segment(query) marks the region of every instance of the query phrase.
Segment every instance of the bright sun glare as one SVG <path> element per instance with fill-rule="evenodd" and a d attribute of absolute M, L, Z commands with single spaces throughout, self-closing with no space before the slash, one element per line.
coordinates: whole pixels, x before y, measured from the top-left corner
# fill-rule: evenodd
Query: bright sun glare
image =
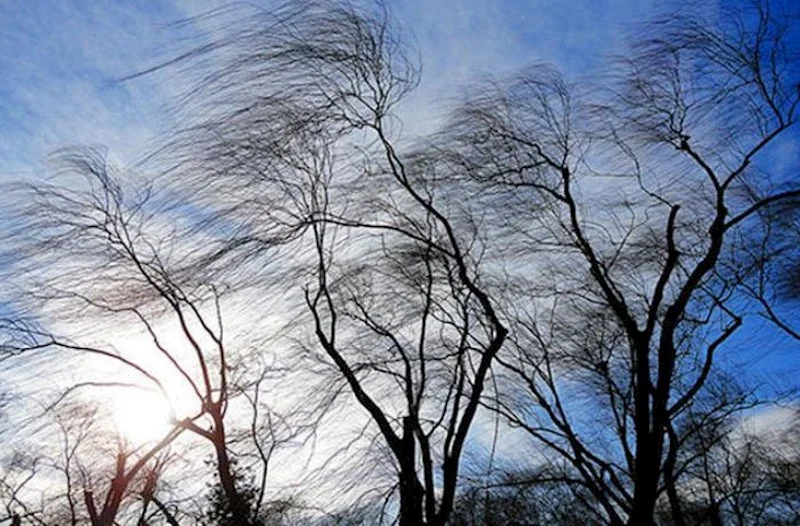
<path fill-rule="evenodd" d="M 169 430 L 170 424 L 170 413 L 167 401 L 159 394 L 144 390 L 136 389 L 131 389 L 117 395 L 113 403 L 113 417 L 117 430 L 122 437 L 134 446 L 138 446 L 159 440 L 165 436 Z"/>

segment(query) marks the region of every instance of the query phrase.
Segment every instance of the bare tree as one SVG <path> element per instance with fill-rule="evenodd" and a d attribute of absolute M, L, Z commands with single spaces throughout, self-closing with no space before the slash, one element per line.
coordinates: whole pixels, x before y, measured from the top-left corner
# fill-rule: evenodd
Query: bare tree
<path fill-rule="evenodd" d="M 230 381 L 230 375 L 237 374 L 233 361 L 243 358 L 227 351 L 219 289 L 180 275 L 180 266 L 174 263 L 187 256 L 180 246 L 176 227 L 156 221 L 157 205 L 151 186 L 139 189 L 106 161 L 102 153 L 88 148 L 62 151 L 54 157 L 60 179 L 19 189 L 23 205 L 18 214 L 18 229 L 8 238 L 16 253 L 14 274 L 20 284 L 19 304 L 29 309 L 18 319 L 33 318 L 36 322 L 6 321 L 9 337 L 3 351 L 21 360 L 39 354 L 54 359 L 71 352 L 75 358 L 102 360 L 118 368 L 117 379 L 80 381 L 65 387 L 50 409 L 84 389 L 149 389 L 162 395 L 164 405 L 190 400 L 195 408 L 178 410 L 192 412 L 178 415 L 172 405 L 172 422 L 159 441 L 133 450 L 124 446 L 118 451 L 111 483 L 101 505 L 90 488 L 83 499 L 93 525 L 113 525 L 123 499 L 131 494 L 133 481 L 148 477 L 161 452 L 187 431 L 213 446 L 215 469 L 236 524 L 247 524 L 253 513 L 237 489 L 226 416 L 233 396 L 246 388 Z M 113 324 L 134 338 L 138 327 L 142 336 L 134 349 L 126 348 L 121 340 L 95 331 L 113 328 Z M 84 322 L 89 315 L 98 326 Z M 269 459 L 265 453 L 261 460 L 266 465 Z M 248 373 L 264 374 L 254 368 Z M 131 194 L 122 189 L 128 183 Z"/>
<path fill-rule="evenodd" d="M 459 109 L 441 139 L 441 165 L 450 175 L 485 183 L 487 206 L 500 211 L 501 248 L 516 256 L 508 265 L 522 295 L 510 300 L 511 339 L 517 357 L 501 360 L 526 385 L 527 402 L 512 388 L 499 404 L 500 411 L 566 461 L 570 473 L 599 503 L 599 518 L 613 524 L 652 524 L 656 504 L 664 492 L 680 446 L 682 423 L 714 375 L 717 353 L 744 322 L 745 282 L 730 270 L 748 262 L 729 258 L 741 229 L 771 207 L 798 201 L 800 189 L 783 174 L 763 175 L 768 165 L 757 160 L 795 126 L 798 103 L 794 16 L 760 1 L 751 10 L 725 13 L 718 22 L 698 15 L 672 15 L 647 26 L 627 57 L 613 67 L 601 86 L 572 85 L 550 67 L 536 67 L 509 81 L 486 86 Z M 594 408 L 592 420 L 578 406 Z"/>
<path fill-rule="evenodd" d="M 461 459 L 493 362 L 508 333 L 481 278 L 482 242 L 478 225 L 417 164 L 425 161 L 401 152 L 394 133 L 394 108 L 417 83 L 418 70 L 382 5 L 363 9 L 346 4 L 306 2 L 267 13 L 254 11 L 244 23 L 237 18 L 234 31 L 182 59 L 215 66 L 204 71 L 187 108 L 202 104 L 205 118 L 177 135 L 167 152 L 181 176 L 178 188 L 212 212 L 202 227 L 218 229 L 234 224 L 233 233 L 217 252 L 204 260 L 201 272 L 244 265 L 274 257 L 273 241 L 300 243 L 293 279 L 305 284 L 305 299 L 316 344 L 305 342 L 307 353 L 334 373 L 326 408 L 346 389 L 369 417 L 396 470 L 394 489 L 399 493 L 400 524 L 444 524 L 453 508 Z M 307 316 L 299 315 L 293 325 L 308 333 Z M 223 18 L 211 20 L 226 29 Z"/>
<path fill-rule="evenodd" d="M 376 464 L 360 463 L 360 474 L 388 458 L 393 476 L 388 488 L 371 488 L 364 520 L 443 526 L 452 516 L 470 431 L 485 407 L 532 436 L 545 453 L 531 480 L 569 498 L 591 523 L 651 525 L 665 503 L 675 524 L 688 524 L 698 509 L 685 498 L 687 484 L 705 482 L 707 516 L 723 502 L 716 482 L 695 475 L 713 457 L 704 454 L 728 440 L 726 424 L 756 403 L 749 392 L 734 392 L 716 357 L 745 323 L 755 298 L 764 314 L 780 325 L 766 269 L 786 252 L 773 246 L 774 211 L 800 202 L 800 187 L 784 174 L 766 174 L 771 147 L 793 133 L 799 103 L 795 15 L 764 2 L 708 20 L 701 13 L 675 14 L 650 23 L 600 79 L 570 83 L 552 67 L 534 66 L 516 76 L 480 86 L 453 110 L 441 132 L 404 142 L 396 110 L 420 79 L 417 62 L 384 7 L 308 1 L 266 11 L 251 7 L 222 9 L 200 17 L 210 30 L 196 48 L 152 69 L 183 68 L 198 78 L 178 111 L 187 123 L 152 157 L 167 165 L 156 185 L 128 197 L 103 159 L 91 150 L 61 156 L 89 192 L 51 184 L 37 185 L 17 238 L 31 232 L 34 241 L 20 244 L 20 274 L 42 278 L 30 285 L 29 306 L 44 315 L 99 313 L 136 322 L 197 403 L 196 413 L 175 422 L 174 434 L 186 430 L 212 443 L 227 518 L 240 525 L 257 520 L 275 437 L 257 434 L 279 421 L 259 415 L 262 378 L 250 359 L 239 362 L 247 380 L 231 382 L 231 355 L 223 332 L 221 287 L 261 299 L 250 306 L 254 332 L 268 325 L 266 312 L 278 305 L 301 356 L 286 360 L 295 374 L 320 375 L 319 390 L 297 403 L 310 430 L 343 400 L 357 403 L 368 422 L 358 436 L 370 438 Z M 161 373 L 114 349 L 76 342 L 11 322 L 7 326 L 31 339 L 4 345 L 11 355 L 45 348 L 105 357 L 166 392 Z M 252 500 L 242 494 L 230 447 L 247 442 L 260 466 L 260 491 Z M 233 440 L 226 416 L 235 392 L 250 404 L 250 430 Z M 188 353 L 182 357 L 166 343 L 155 320 L 171 320 Z M 43 259 L 55 276 L 39 271 Z"/>
<path fill-rule="evenodd" d="M 726 269 L 740 282 L 746 294 L 752 298 L 761 316 L 779 329 L 790 338 L 800 342 L 800 331 L 793 321 L 796 317 L 798 296 L 797 249 L 800 232 L 800 222 L 796 202 L 788 202 L 780 206 L 776 206 L 759 212 L 761 221 L 740 233 L 735 243 L 736 249 L 730 265 Z"/>
<path fill-rule="evenodd" d="M 21 525 L 23 520 L 27 523 L 42 525 L 47 524 L 43 521 L 44 509 L 43 502 L 30 502 L 24 495 L 26 488 L 36 476 L 41 468 L 43 460 L 34 455 L 17 452 L 5 460 L 3 476 L 0 480 L 0 493 L 2 497 L 5 515 L 3 521 L 10 520 L 12 525 Z"/>
<path fill-rule="evenodd" d="M 534 67 L 513 78 L 481 86 L 453 114 L 443 131 L 409 146 L 399 141 L 392 110 L 417 83 L 417 71 L 385 11 L 314 2 L 253 15 L 248 23 L 179 60 L 204 68 L 186 110 L 204 109 L 204 118 L 178 135 L 168 148 L 180 177 L 178 187 L 211 211 L 203 226 L 232 234 L 205 262 L 205 271 L 266 260 L 275 241 L 301 247 L 288 265 L 314 276 L 305 293 L 319 346 L 375 426 L 397 469 L 401 524 L 445 522 L 453 506 L 461 454 L 494 362 L 512 374 L 495 408 L 562 458 L 563 475 L 579 495 L 593 498 L 598 520 L 618 524 L 650 524 L 662 494 L 679 509 L 674 473 L 680 447 L 696 429 L 683 422 L 715 373 L 716 355 L 745 322 L 745 281 L 730 269 L 748 266 L 735 252 L 738 233 L 773 207 L 798 201 L 800 190 L 781 174 L 764 178 L 761 158 L 793 129 L 799 104 L 792 17 L 761 1 L 748 11 L 731 11 L 714 20 L 677 13 L 650 24 L 599 82 L 570 83 L 551 67 Z M 607 434 L 591 426 L 580 408 L 591 406 L 612 426 Z M 745 401 L 724 408 L 746 409 Z"/>
<path fill-rule="evenodd" d="M 168 455 L 168 446 L 176 438 L 170 433 L 155 444 L 133 448 L 118 437 L 114 437 L 100 417 L 102 412 L 99 408 L 79 403 L 62 403 L 59 408 L 48 411 L 56 421 L 61 451 L 61 459 L 48 459 L 46 454 L 41 455 L 63 479 L 64 495 L 57 494 L 49 496 L 53 501 L 65 503 L 62 510 L 50 510 L 45 522 L 60 522 L 75 525 L 88 522 L 94 526 L 111 524 L 121 516 L 121 512 L 129 505 L 140 481 L 145 487 L 144 492 L 153 493 L 157 474 Z M 141 514 L 145 513 L 148 505 L 145 500 Z"/>

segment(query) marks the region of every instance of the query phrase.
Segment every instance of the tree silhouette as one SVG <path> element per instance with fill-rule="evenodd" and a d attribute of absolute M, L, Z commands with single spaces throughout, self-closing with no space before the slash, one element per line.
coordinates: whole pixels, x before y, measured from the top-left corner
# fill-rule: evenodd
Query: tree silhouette
<path fill-rule="evenodd" d="M 445 178 L 466 178 L 483 183 L 495 208 L 503 207 L 498 229 L 512 254 L 524 254 L 513 265 L 534 271 L 512 273 L 522 294 L 509 302 L 512 358 L 500 358 L 505 367 L 523 381 L 529 400 L 521 403 L 513 386 L 499 402 L 498 410 L 564 460 L 566 478 L 576 479 L 599 502 L 598 516 L 613 524 L 652 524 L 656 503 L 664 492 L 674 500 L 671 472 L 686 436 L 680 435 L 684 420 L 714 378 L 717 354 L 744 323 L 747 261 L 739 256 L 745 225 L 759 221 L 770 208 L 798 202 L 800 189 L 781 174 L 765 175 L 757 158 L 795 125 L 799 100 L 790 17 L 759 2 L 751 11 L 727 13 L 719 23 L 679 13 L 650 24 L 627 56 L 611 70 L 603 87 L 572 84 L 551 68 L 536 67 L 507 82 L 486 86 L 458 109 L 438 148 Z M 607 435 L 585 420 L 575 403 L 596 407 L 596 417 L 611 428 Z"/>
<path fill-rule="evenodd" d="M 59 152 L 54 158 L 60 180 L 17 189 L 23 197 L 18 226 L 26 235 L 13 237 L 18 260 L 16 278 L 30 281 L 19 302 L 79 329 L 50 329 L 42 322 L 33 323 L 20 319 L 6 321 L 9 336 L 3 350 L 15 357 L 42 355 L 55 359 L 63 352 L 116 364 L 126 379 L 80 381 L 65 388 L 47 408 L 52 411 L 79 391 L 95 388 L 118 389 L 150 389 L 162 394 L 165 404 L 170 403 L 170 388 L 174 396 L 186 396 L 194 403 L 190 414 L 177 416 L 171 407 L 171 422 L 163 437 L 150 445 L 119 447 L 109 487 L 100 503 L 95 491 L 87 487 L 83 499 L 92 525 L 103 526 L 114 524 L 123 500 L 131 495 L 132 482 L 147 475 L 159 454 L 187 431 L 213 447 L 215 469 L 233 516 L 243 526 L 251 514 L 237 487 L 230 450 L 232 443 L 226 417 L 231 399 L 252 387 L 259 389 L 265 373 L 252 366 L 248 372 L 262 375 L 256 384 L 228 380 L 235 371 L 226 345 L 220 295 L 216 288 L 183 276 L 173 261 L 178 250 L 176 232 L 153 225 L 152 189 L 135 187 L 129 195 L 123 188 L 123 178 L 98 150 L 78 149 Z M 92 333 L 93 324 L 81 324 L 88 316 L 106 331 L 116 323 L 139 328 L 146 339 L 139 349 L 119 349 L 119 342 Z M 254 440 L 275 430 L 266 427 L 250 439 Z M 253 405 L 254 414 L 268 409 Z M 262 455 L 265 466 L 269 456 Z"/>
<path fill-rule="evenodd" d="M 95 149 L 63 151 L 58 159 L 74 182 L 37 182 L 22 193 L 19 225 L 7 236 L 19 289 L 18 314 L 3 321 L 4 352 L 16 361 L 41 351 L 73 352 L 114 362 L 166 396 L 165 371 L 176 374 L 195 400 L 196 412 L 176 419 L 164 446 L 189 433 L 212 445 L 218 484 L 194 521 L 241 525 L 284 520 L 291 499 L 269 502 L 264 492 L 273 451 L 287 437 L 324 435 L 332 415 L 349 415 L 333 429 L 358 428 L 356 440 L 336 443 L 314 476 L 340 470 L 340 492 L 353 508 L 328 517 L 331 522 L 398 523 L 402 526 L 518 521 L 642 525 L 792 520 L 794 469 L 791 456 L 737 437 L 737 422 L 768 403 L 762 391 L 735 378 L 718 359 L 755 316 L 765 317 L 796 338 L 777 277 L 795 255 L 792 211 L 800 204 L 800 185 L 769 162 L 780 142 L 795 140 L 800 80 L 796 12 L 766 1 L 705 17 L 703 12 L 677 12 L 643 25 L 624 53 L 595 78 L 569 80 L 552 66 L 534 65 L 512 76 L 476 84 L 451 107 L 440 129 L 420 137 L 403 136 L 399 114 L 421 77 L 419 61 L 385 6 L 303 0 L 267 10 L 247 5 L 213 11 L 198 18 L 209 31 L 200 44 L 143 73 L 186 71 L 196 79 L 176 110 L 183 123 L 151 157 L 160 171 L 145 184 L 125 186 L 137 175 L 116 173 Z M 533 440 L 519 455 L 536 463 L 469 486 L 462 477 L 478 421 L 496 417 Z M 165 364 L 160 369 L 81 334 L 58 336 L 54 327 L 91 314 L 138 323 Z M 222 317 L 226 298 L 245 298 L 247 332 L 281 334 L 279 354 L 264 344 L 242 350 L 230 344 Z M 168 321 L 189 352 L 176 352 L 159 330 Z M 87 499 L 88 515 L 114 520 L 120 501 L 107 514 Z M 290 379 L 284 392 L 267 381 L 276 370 Z M 287 404 L 288 420 L 276 417 L 270 394 Z M 250 419 L 233 420 L 234 399 L 247 409 Z M 355 459 L 343 461 L 359 440 L 366 444 Z M 113 480 L 130 478 L 123 458 Z M 245 457 L 258 463 L 257 472 L 239 462 Z M 164 512 L 159 520 L 191 515 Z"/>

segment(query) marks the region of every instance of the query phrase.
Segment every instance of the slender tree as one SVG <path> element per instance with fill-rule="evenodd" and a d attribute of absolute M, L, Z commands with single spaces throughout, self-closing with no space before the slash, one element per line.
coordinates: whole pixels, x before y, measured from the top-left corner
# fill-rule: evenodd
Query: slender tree
<path fill-rule="evenodd" d="M 17 252 L 15 275 L 20 281 L 20 301 L 32 314 L 20 314 L 20 319 L 42 313 L 38 322 L 6 321 L 10 336 L 3 350 L 20 360 L 40 354 L 55 359 L 70 352 L 76 358 L 103 360 L 120 369 L 124 380 L 81 381 L 65 387 L 49 408 L 53 408 L 77 392 L 92 388 L 121 389 L 138 387 L 159 392 L 165 405 L 170 403 L 172 421 L 161 440 L 135 449 L 135 459 L 127 446 L 119 449 L 111 482 L 102 504 L 90 488 L 83 497 L 92 525 L 113 525 L 123 500 L 131 494 L 133 481 L 146 476 L 159 454 L 186 431 L 213 446 L 215 471 L 236 524 L 248 524 L 253 511 L 241 496 L 231 458 L 230 426 L 225 419 L 232 397 L 247 389 L 245 383 L 232 383 L 229 377 L 236 372 L 231 361 L 240 359 L 226 347 L 220 292 L 214 287 L 182 274 L 174 262 L 180 250 L 176 229 L 153 223 L 157 205 L 151 188 L 124 190 L 122 184 L 135 185 L 107 162 L 102 152 L 87 148 L 61 151 L 53 159 L 58 179 L 17 189 L 21 194 L 18 231 L 9 239 Z M 109 322 L 139 328 L 144 339 L 138 342 L 143 350 L 120 349 L 121 342 L 92 332 L 98 327 L 83 322 L 90 314 L 94 322 Z M 174 404 L 192 400 L 191 413 L 176 415 Z M 71 328 L 60 328 L 69 319 Z M 269 460 L 265 453 L 260 460 L 266 464 Z"/>
<path fill-rule="evenodd" d="M 671 475 L 684 440 L 685 420 L 715 375 L 718 353 L 746 321 L 747 261 L 737 253 L 744 227 L 766 217 L 761 212 L 799 200 L 800 189 L 785 173 L 764 174 L 770 165 L 759 161 L 777 141 L 793 136 L 798 104 L 794 15 L 760 1 L 751 10 L 726 12 L 716 21 L 696 15 L 674 14 L 648 25 L 627 56 L 613 67 L 600 85 L 571 84 L 552 68 L 536 67 L 509 81 L 485 86 L 458 110 L 436 149 L 448 176 L 482 182 L 486 189 L 486 207 L 496 211 L 500 249 L 512 255 L 507 267 L 521 294 L 509 300 L 512 358 L 501 358 L 503 365 L 521 380 L 530 399 L 523 403 L 512 386 L 499 403 L 500 411 L 565 461 L 566 474 L 598 500 L 597 514 L 610 524 L 651 524 L 660 496 L 676 497 Z M 586 406 L 597 409 L 587 422 Z"/>
<path fill-rule="evenodd" d="M 272 257 L 271 241 L 298 242 L 310 248 L 311 256 L 298 259 L 295 279 L 305 283 L 305 302 L 316 344 L 305 346 L 311 356 L 322 352 L 323 362 L 333 366 L 336 397 L 345 386 L 370 419 L 394 465 L 400 524 L 445 524 L 453 507 L 462 455 L 493 364 L 508 332 L 481 278 L 482 243 L 479 228 L 417 164 L 423 161 L 400 151 L 394 132 L 394 107 L 416 86 L 418 71 L 397 30 L 381 6 L 362 9 L 346 4 L 306 2 L 252 17 L 246 24 L 237 23 L 235 33 L 197 51 L 202 58 L 211 50 L 220 53 L 213 70 L 204 73 L 188 106 L 201 99 L 207 118 L 179 134 L 167 148 L 180 174 L 179 187 L 212 212 L 202 228 L 219 229 L 234 223 L 236 231 L 219 250 L 203 261 L 203 272 Z M 307 333 L 308 325 L 299 320 L 294 326 Z"/>
<path fill-rule="evenodd" d="M 360 458 L 345 487 L 358 488 L 375 480 L 353 480 L 388 459 L 387 489 L 371 487 L 352 515 L 365 521 L 435 526 L 490 515 L 489 503 L 553 503 L 552 514 L 569 521 L 577 508 L 587 523 L 648 526 L 666 516 L 678 526 L 732 516 L 767 517 L 750 509 L 745 492 L 730 490 L 752 452 L 732 445 L 735 420 L 761 402 L 755 389 L 738 389 L 717 359 L 752 316 L 753 307 L 792 335 L 771 280 L 791 246 L 774 235 L 785 211 L 800 204 L 800 187 L 792 177 L 776 172 L 769 158 L 782 141 L 794 139 L 800 101 L 796 14 L 759 0 L 751 9 L 670 14 L 646 26 L 598 78 L 569 81 L 553 67 L 536 65 L 510 77 L 479 85 L 454 106 L 440 131 L 407 141 L 399 124 L 400 105 L 417 86 L 421 68 L 384 6 L 303 0 L 268 10 L 246 6 L 213 11 L 199 18 L 209 30 L 197 47 L 150 71 L 179 67 L 196 78 L 177 113 L 184 123 L 152 157 L 166 167 L 151 185 L 131 195 L 122 190 L 121 179 L 95 151 L 66 152 L 60 158 L 81 184 L 39 183 L 29 190 L 21 225 L 13 234 L 17 275 L 26 278 L 20 321 L 32 312 L 47 319 L 35 326 L 8 318 L 4 350 L 18 358 L 43 349 L 103 357 L 135 373 L 155 389 L 168 391 L 162 372 L 112 347 L 56 336 L 57 322 L 90 312 L 137 323 L 195 402 L 196 412 L 175 422 L 173 434 L 188 432 L 212 444 L 218 481 L 209 518 L 244 525 L 263 519 L 264 494 L 276 423 L 259 399 L 265 377 L 253 353 L 236 362 L 222 323 L 223 290 L 249 298 L 250 331 L 270 330 L 269 313 L 279 310 L 292 347 L 279 365 L 316 389 L 296 389 L 286 397 L 307 431 L 348 403 L 359 409 L 373 462 Z M 538 447 L 522 498 L 507 489 L 519 477 L 504 477 L 504 488 L 459 496 L 462 469 L 474 424 L 491 410 L 533 438 Z M 243 486 L 232 447 L 247 442 L 260 466 L 258 491 Z M 239 393 L 253 416 L 246 434 L 233 438 L 229 409 Z M 186 351 L 180 355 L 160 333 L 160 322 L 171 322 Z M 127 464 L 122 460 L 113 480 L 125 478 Z M 703 487 L 703 499 L 688 498 L 695 487 Z M 248 378 L 233 382 L 233 370 Z"/>

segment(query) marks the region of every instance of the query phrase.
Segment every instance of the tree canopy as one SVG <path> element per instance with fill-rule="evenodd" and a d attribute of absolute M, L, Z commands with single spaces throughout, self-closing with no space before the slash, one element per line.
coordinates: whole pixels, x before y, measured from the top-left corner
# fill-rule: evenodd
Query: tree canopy
<path fill-rule="evenodd" d="M 793 524 L 800 519 L 797 382 L 765 386 L 739 373 L 725 353 L 741 352 L 743 332 L 766 323 L 796 345 L 796 280 L 800 186 L 791 166 L 774 162 L 784 144 L 796 145 L 800 83 L 798 10 L 778 2 L 757 1 L 743 9 L 675 11 L 640 25 L 622 56 L 610 59 L 601 76 L 570 78 L 551 65 L 534 64 L 514 74 L 457 87 L 440 126 L 428 133 L 408 137 L 401 126 L 402 105 L 418 86 L 423 71 L 412 40 L 385 5 L 311 0 L 276 7 L 234 6 L 202 15 L 208 39 L 133 77 L 179 71 L 194 79 L 174 110 L 182 122 L 137 169 L 116 167 L 101 149 L 77 145 L 52 154 L 53 176 L 7 186 L 14 199 L 13 222 L 3 235 L 3 279 L 9 285 L 0 319 L 0 349 L 10 377 L 25 370 L 51 377 L 4 403 L 26 419 L 5 431 L 24 447 L 4 457 L 0 493 L 12 524 L 390 524 L 411 525 L 547 523 L 620 525 Z M 114 405 L 147 395 L 169 414 L 143 439 L 114 428 Z"/>

